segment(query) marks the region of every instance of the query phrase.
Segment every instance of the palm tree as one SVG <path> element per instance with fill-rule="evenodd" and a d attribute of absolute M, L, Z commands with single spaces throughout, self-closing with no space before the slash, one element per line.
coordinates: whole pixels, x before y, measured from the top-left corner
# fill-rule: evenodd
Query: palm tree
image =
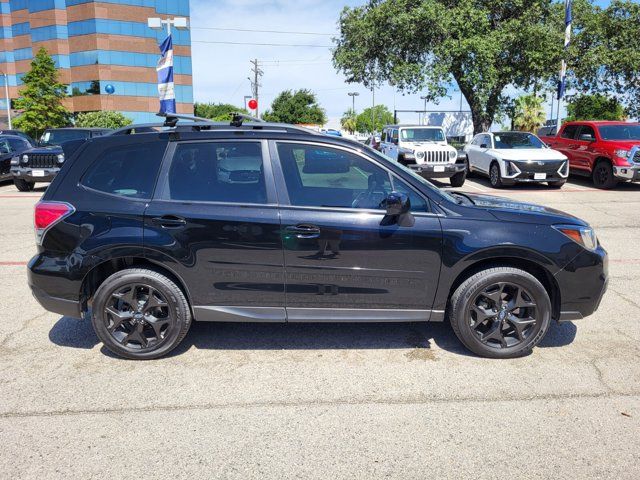
<path fill-rule="evenodd" d="M 341 121 L 341 125 L 343 129 L 348 131 L 351 135 L 355 132 L 356 128 L 356 115 L 354 110 L 350 109 L 343 114 Z"/>
<path fill-rule="evenodd" d="M 546 114 L 543 105 L 544 99 L 533 94 L 529 94 L 520 97 L 515 100 L 513 122 L 515 128 L 522 131 L 525 131 L 534 133 L 539 127 L 543 125 L 546 119 Z"/>

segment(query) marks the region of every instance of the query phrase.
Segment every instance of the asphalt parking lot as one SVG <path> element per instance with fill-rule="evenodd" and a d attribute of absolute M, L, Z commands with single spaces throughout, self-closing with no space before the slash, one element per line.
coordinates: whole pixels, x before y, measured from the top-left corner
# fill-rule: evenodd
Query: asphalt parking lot
<path fill-rule="evenodd" d="M 553 326 L 541 345 L 528 357 L 515 360 L 487 360 L 468 355 L 446 324 L 268 325 L 260 324 L 195 324 L 181 346 L 170 357 L 148 362 L 121 361 L 102 349 L 89 324 L 45 312 L 29 294 L 24 266 L 35 251 L 31 209 L 45 188 L 23 195 L 8 183 L 0 184 L 0 312 L 0 478 L 379 478 L 640 478 L 640 232 L 640 184 L 622 185 L 612 191 L 595 190 L 587 181 L 573 179 L 561 190 L 525 186 L 493 191 L 483 179 L 470 179 L 460 191 L 491 193 L 552 206 L 590 221 L 610 256 L 610 287 L 597 314 L 583 320 Z"/>

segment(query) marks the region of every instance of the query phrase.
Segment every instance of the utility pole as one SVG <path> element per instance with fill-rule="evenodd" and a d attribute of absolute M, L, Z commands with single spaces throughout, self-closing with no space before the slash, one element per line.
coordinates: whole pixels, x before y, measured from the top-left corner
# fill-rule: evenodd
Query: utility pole
<path fill-rule="evenodd" d="M 0 75 L 4 76 L 5 85 L 5 97 L 6 105 L 7 117 L 8 127 L 10 131 L 12 128 L 11 110 L 9 94 L 8 83 L 8 75 L 5 73 L 1 73 L 0 71 Z"/>
<path fill-rule="evenodd" d="M 255 111 L 255 116 L 260 119 L 259 112 L 259 88 L 261 85 L 258 79 L 265 73 L 259 67 L 259 63 L 258 58 L 250 61 L 253 67 L 252 66 L 253 79 L 249 78 L 251 85 L 252 93 L 254 98 L 258 104 Z"/>
<path fill-rule="evenodd" d="M 358 92 L 350 92 L 349 91 L 348 96 L 352 97 L 352 112 L 355 116 L 355 97 L 360 95 L 359 94 Z"/>
<path fill-rule="evenodd" d="M 427 123 L 425 122 L 426 116 L 426 109 L 428 96 L 422 96 L 420 97 L 424 102 L 424 106 L 422 116 L 422 122 L 420 122 L 424 125 Z"/>
<path fill-rule="evenodd" d="M 372 130 L 371 134 L 375 134 L 375 85 L 372 85 L 372 107 L 371 112 L 372 126 Z"/>

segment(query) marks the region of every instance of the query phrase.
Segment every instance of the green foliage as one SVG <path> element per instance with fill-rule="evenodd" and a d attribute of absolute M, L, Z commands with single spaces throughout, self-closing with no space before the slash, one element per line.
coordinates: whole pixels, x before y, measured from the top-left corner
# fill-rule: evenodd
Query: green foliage
<path fill-rule="evenodd" d="M 544 109 L 544 98 L 533 94 L 519 96 L 514 103 L 513 122 L 515 129 L 534 133 L 538 128 L 544 124 L 546 117 L 546 113 Z"/>
<path fill-rule="evenodd" d="M 95 111 L 93 112 L 80 113 L 78 116 L 75 123 L 77 127 L 93 128 L 106 128 L 117 129 L 131 124 L 132 120 L 124 115 L 120 112 L 110 111 Z"/>
<path fill-rule="evenodd" d="M 312 124 L 323 125 L 326 121 L 325 111 L 319 106 L 315 94 L 309 90 L 305 89 L 301 89 L 296 91 L 286 90 L 280 93 L 274 100 L 271 105 L 271 110 L 266 111 L 263 115 L 263 119 L 267 121 L 295 124 Z"/>
<path fill-rule="evenodd" d="M 385 125 L 392 124 L 394 123 L 394 118 L 392 113 L 383 105 L 377 105 L 374 107 L 369 107 L 359 114 L 356 119 L 356 129 L 358 132 L 369 133 L 380 132 Z"/>
<path fill-rule="evenodd" d="M 343 114 L 341 120 L 341 124 L 342 128 L 352 134 L 356 131 L 357 127 L 357 116 L 354 110 L 350 109 Z"/>
<path fill-rule="evenodd" d="M 196 102 L 194 106 L 194 114 L 199 117 L 211 119 L 215 121 L 230 121 L 231 118 L 230 113 L 241 113 L 248 114 L 249 112 L 243 108 L 231 104 L 219 103 L 198 103 Z"/>
<path fill-rule="evenodd" d="M 20 90 L 20 96 L 15 102 L 15 108 L 24 112 L 14 120 L 15 127 L 24 131 L 34 138 L 39 138 L 45 129 L 68 126 L 71 120 L 71 114 L 62 104 L 62 100 L 67 97 L 66 86 L 58 81 L 58 76 L 53 59 L 43 47 L 38 52 L 31 63 L 31 70 L 23 76 L 24 88 Z"/>
<path fill-rule="evenodd" d="M 581 120 L 624 120 L 626 116 L 624 108 L 616 98 L 610 98 L 600 94 L 594 94 L 592 95 L 580 95 L 572 97 L 567 106 L 567 112 L 568 116 L 566 121 Z"/>
<path fill-rule="evenodd" d="M 377 0 L 358 7 L 345 7 L 339 19 L 340 34 L 332 57 L 335 67 L 346 75 L 347 81 L 361 83 L 368 87 L 386 82 L 404 92 L 429 91 L 429 100 L 436 101 L 445 96 L 452 83 L 456 82 L 471 107 L 475 133 L 489 129 L 495 117 L 502 113 L 507 102 L 503 91 L 507 86 L 536 91 L 557 81 L 560 61 L 563 56 L 564 14 L 562 1 L 542 0 Z M 569 77 L 577 76 L 581 79 L 572 83 L 585 89 L 612 88 L 621 94 L 627 89 L 640 96 L 640 5 L 629 0 L 614 0 L 604 12 L 590 0 L 573 0 L 574 27 L 571 47 L 566 54 L 569 67 Z"/>

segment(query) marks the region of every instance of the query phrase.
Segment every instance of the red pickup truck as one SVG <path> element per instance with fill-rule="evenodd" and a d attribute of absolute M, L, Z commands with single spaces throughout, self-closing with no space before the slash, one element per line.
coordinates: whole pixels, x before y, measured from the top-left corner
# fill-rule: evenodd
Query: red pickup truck
<path fill-rule="evenodd" d="M 569 158 L 571 173 L 591 177 L 596 187 L 606 189 L 613 188 L 619 181 L 640 181 L 640 123 L 634 123 L 603 121 L 578 121 L 564 123 L 556 136 L 544 136 L 540 138 L 552 148 L 559 151 Z"/>

